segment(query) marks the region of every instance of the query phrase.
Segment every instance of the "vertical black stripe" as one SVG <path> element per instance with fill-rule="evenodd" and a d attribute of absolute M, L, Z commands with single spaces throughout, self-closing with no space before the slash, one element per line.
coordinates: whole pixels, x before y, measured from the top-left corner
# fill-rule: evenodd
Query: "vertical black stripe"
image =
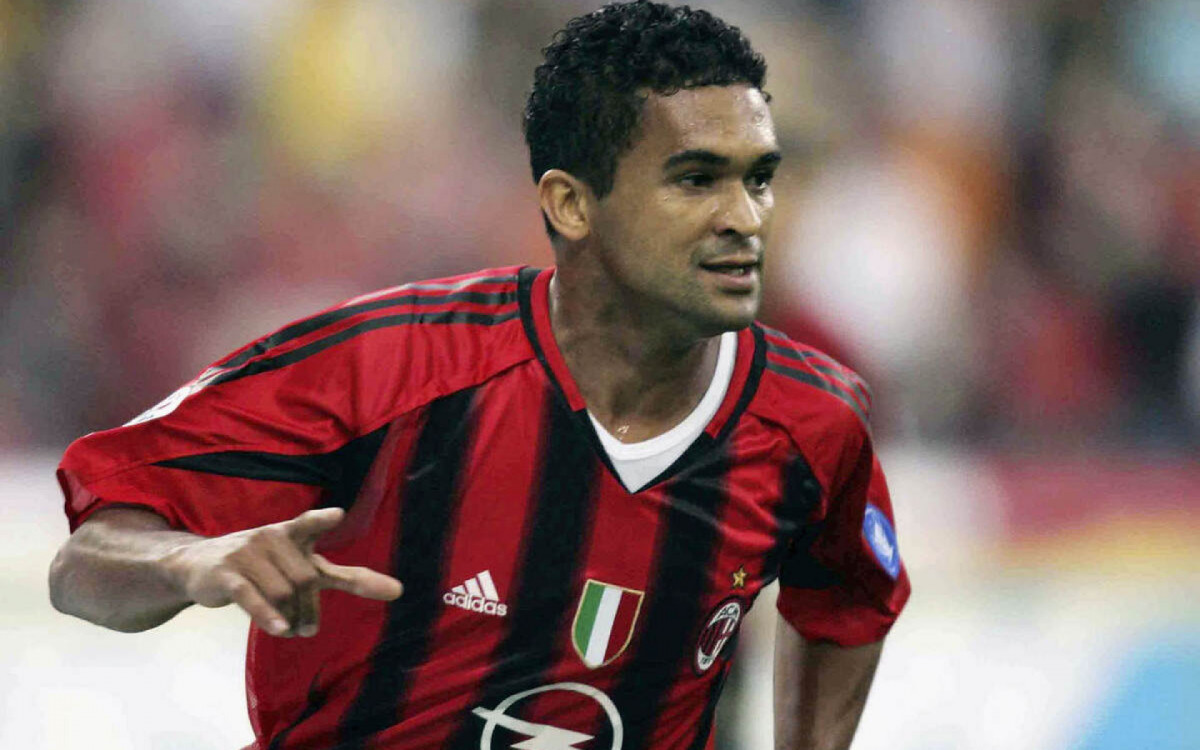
<path fill-rule="evenodd" d="M 670 502 L 660 533 L 656 572 L 647 592 L 647 603 L 642 618 L 636 653 L 624 669 L 612 697 L 625 723 L 625 750 L 645 749 L 657 721 L 664 700 L 681 673 L 693 674 L 689 667 L 704 614 L 702 610 L 709 584 L 710 569 L 718 549 L 720 517 L 728 500 L 725 481 L 730 464 L 726 443 L 721 450 L 711 455 L 709 460 L 695 472 L 666 487 Z"/>
<path fill-rule="evenodd" d="M 327 693 L 319 687 L 320 671 L 317 672 L 309 686 L 305 707 L 299 716 L 276 735 L 267 746 L 267 750 L 281 750 L 291 734 L 299 725 L 322 709 L 327 700 Z"/>
<path fill-rule="evenodd" d="M 444 558 L 459 503 L 459 490 L 471 433 L 470 413 L 475 393 L 473 389 L 449 395 L 431 404 L 411 460 L 400 509 L 400 532 L 396 541 L 393 572 L 405 585 L 405 595 L 389 604 L 386 622 L 360 690 L 343 716 L 338 731 L 338 750 L 355 750 L 366 747 L 372 734 L 393 726 L 400 716 L 414 670 L 426 660 L 431 632 L 439 611 Z"/>
<path fill-rule="evenodd" d="M 544 451 L 540 461 L 540 473 L 531 490 L 536 493 L 524 528 L 521 558 L 515 594 L 510 600 L 508 631 L 492 657 L 493 666 L 480 688 L 474 706 L 492 709 L 507 696 L 543 684 L 547 673 L 561 657 L 557 635 L 569 628 L 579 592 L 582 562 L 591 516 L 591 502 L 598 465 L 589 443 L 576 425 L 575 417 L 561 400 L 548 391 L 547 423 L 544 428 Z M 452 738 L 444 747 L 460 750 L 478 749 L 483 721 L 468 711 Z M 508 747 L 497 740 L 495 747 Z"/>
<path fill-rule="evenodd" d="M 721 673 L 711 684 L 705 710 L 697 732 L 688 750 L 704 750 L 714 724 L 717 705 L 727 679 L 732 663 L 731 659 L 726 659 L 721 667 Z M 740 632 L 740 628 L 730 642 L 725 645 L 725 653 L 733 653 L 737 647 L 736 638 Z"/>
<path fill-rule="evenodd" d="M 781 568 L 786 568 L 789 574 L 785 584 L 798 585 L 797 577 L 808 580 L 812 575 L 820 576 L 817 571 L 801 571 L 798 561 L 806 557 L 805 553 L 820 529 L 821 524 L 811 524 L 805 527 L 805 522 L 820 502 L 822 489 L 804 456 L 797 454 L 784 468 L 782 482 L 783 497 L 776 511 L 777 530 L 775 544 L 765 559 L 763 574 L 768 583 L 781 573 Z"/>
<path fill-rule="evenodd" d="M 339 507 L 349 510 L 355 501 L 372 466 L 376 459 L 391 425 L 389 424 L 349 442 L 333 454 L 339 466 L 339 478 L 322 500 L 322 507 Z"/>

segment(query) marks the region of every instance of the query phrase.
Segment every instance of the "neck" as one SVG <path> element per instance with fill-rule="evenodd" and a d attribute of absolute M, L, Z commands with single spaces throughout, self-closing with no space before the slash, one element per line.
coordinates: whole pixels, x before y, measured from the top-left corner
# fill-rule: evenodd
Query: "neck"
<path fill-rule="evenodd" d="M 719 351 L 720 336 L 706 337 L 669 329 L 660 316 L 640 310 L 606 289 L 604 283 L 558 268 L 551 282 L 549 293 L 551 325 L 555 340 L 591 414 L 611 433 L 624 442 L 637 442 L 661 434 L 678 423 L 699 404 L 713 377 Z"/>

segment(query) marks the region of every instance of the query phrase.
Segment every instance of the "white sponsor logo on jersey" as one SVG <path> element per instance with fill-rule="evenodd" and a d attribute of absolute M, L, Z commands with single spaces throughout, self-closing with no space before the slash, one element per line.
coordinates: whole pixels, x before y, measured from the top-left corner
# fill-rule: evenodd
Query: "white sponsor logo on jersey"
<path fill-rule="evenodd" d="M 497 726 L 530 738 L 509 746 L 515 750 L 580 750 L 580 745 L 594 739 L 593 735 L 549 725 L 530 722 L 508 715 L 507 711 L 519 702 L 535 695 L 555 691 L 571 692 L 586 696 L 600 705 L 608 719 L 612 730 L 611 750 L 620 750 L 623 743 L 623 726 L 620 715 L 611 699 L 604 693 L 596 688 L 582 683 L 562 682 L 527 690 L 505 698 L 493 710 L 477 706 L 472 712 L 486 722 L 480 740 L 480 750 L 493 750 L 493 737 Z"/>
<path fill-rule="evenodd" d="M 506 616 L 508 609 L 507 605 L 501 602 L 493 580 L 490 571 L 486 570 L 469 579 L 462 584 L 454 587 L 443 595 L 443 600 L 446 604 L 458 607 L 465 610 L 500 617 Z"/>
<path fill-rule="evenodd" d="M 202 389 L 223 371 L 217 368 L 209 368 L 199 377 L 181 387 L 154 406 L 127 422 L 125 426 L 131 426 L 163 417 L 173 412 L 186 399 Z"/>

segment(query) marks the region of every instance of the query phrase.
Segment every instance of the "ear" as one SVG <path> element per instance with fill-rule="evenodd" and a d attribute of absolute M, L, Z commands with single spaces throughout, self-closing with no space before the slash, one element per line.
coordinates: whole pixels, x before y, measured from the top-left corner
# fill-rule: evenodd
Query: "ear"
<path fill-rule="evenodd" d="M 560 236 L 569 241 L 576 242 L 586 238 L 592 230 L 589 212 L 594 197 L 589 187 L 581 180 L 561 169 L 551 169 L 544 173 L 540 179 L 537 186 L 541 208 L 547 220 Z"/>

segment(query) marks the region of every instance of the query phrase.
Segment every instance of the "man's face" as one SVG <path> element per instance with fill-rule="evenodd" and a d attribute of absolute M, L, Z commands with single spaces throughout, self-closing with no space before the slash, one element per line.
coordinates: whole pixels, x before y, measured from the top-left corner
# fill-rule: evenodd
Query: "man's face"
<path fill-rule="evenodd" d="M 639 139 L 618 161 L 612 192 L 599 201 L 592 228 L 602 263 L 626 303 L 696 335 L 707 336 L 748 326 L 756 315 L 761 299 L 764 242 L 774 203 L 770 183 L 780 158 L 772 120 L 762 92 L 747 85 L 689 88 L 667 96 L 651 94 L 644 106 Z"/>

